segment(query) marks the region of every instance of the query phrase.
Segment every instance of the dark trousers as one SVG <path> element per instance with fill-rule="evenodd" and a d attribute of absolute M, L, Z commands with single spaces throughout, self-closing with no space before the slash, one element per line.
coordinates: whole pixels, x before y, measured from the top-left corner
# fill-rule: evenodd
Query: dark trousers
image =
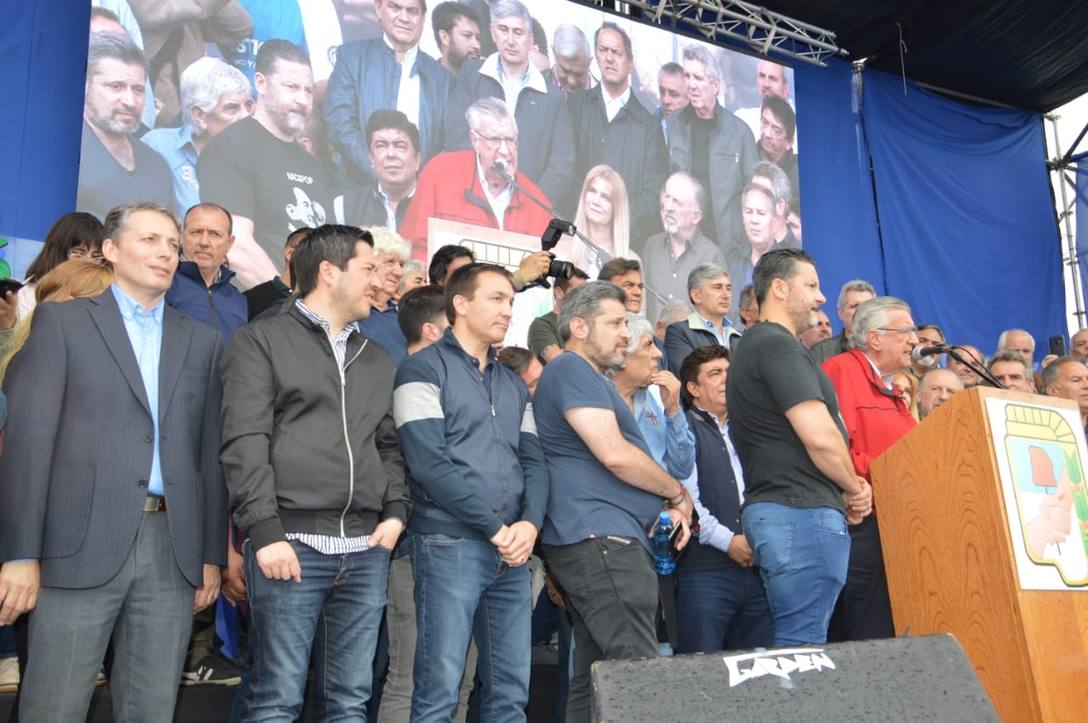
<path fill-rule="evenodd" d="M 887 638 L 895 636 L 877 518 L 875 514 L 866 518 L 858 525 L 849 527 L 851 546 L 847 578 L 836 604 L 829 627 L 828 640 L 834 642 Z"/>
<path fill-rule="evenodd" d="M 655 620 L 659 599 L 657 578 L 647 549 L 636 539 L 608 536 L 562 546 L 543 545 L 542 550 L 550 571 L 566 594 L 575 636 L 574 673 L 570 684 L 566 723 L 588 723 L 591 715 L 590 665 L 596 660 L 658 656 Z"/>
<path fill-rule="evenodd" d="M 770 647 L 773 643 L 773 620 L 762 580 L 757 567 L 742 568 L 738 565 L 731 565 L 725 569 L 688 572 L 680 571 L 676 599 L 679 640 L 677 652 L 685 654 L 726 650 L 745 650 L 760 647 Z"/>

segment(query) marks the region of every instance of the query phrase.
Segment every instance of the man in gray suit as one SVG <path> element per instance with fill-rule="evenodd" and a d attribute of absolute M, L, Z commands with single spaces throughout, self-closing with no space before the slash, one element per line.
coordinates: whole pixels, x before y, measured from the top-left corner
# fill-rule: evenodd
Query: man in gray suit
<path fill-rule="evenodd" d="M 27 721 L 83 721 L 110 635 L 115 653 L 111 676 L 114 716 L 117 721 L 170 721 L 193 614 L 215 601 L 226 552 L 226 494 L 218 462 L 220 389 L 218 334 L 164 304 L 178 261 L 180 228 L 169 210 L 156 204 L 136 203 L 113 208 L 107 216 L 103 255 L 114 265 L 115 283 L 99 297 L 39 305 L 28 341 L 10 365 L 4 385 L 12 418 L 0 472 L 0 625 L 31 609 L 29 664 L 23 684 L 20 716 Z"/>

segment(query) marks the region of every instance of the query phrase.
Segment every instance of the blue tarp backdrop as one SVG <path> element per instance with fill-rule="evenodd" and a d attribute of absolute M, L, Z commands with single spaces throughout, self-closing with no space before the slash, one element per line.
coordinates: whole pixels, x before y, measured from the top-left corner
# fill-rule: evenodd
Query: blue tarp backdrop
<path fill-rule="evenodd" d="M 838 285 L 853 277 L 867 278 L 881 291 L 903 297 L 913 305 L 916 319 L 940 323 L 954 342 L 971 342 L 991 353 L 999 331 L 1012 325 L 1027 328 L 1040 340 L 1065 331 L 1059 237 L 1048 185 L 1041 118 L 1038 113 L 977 108 L 939 97 L 908 82 L 905 96 L 901 78 L 866 70 L 860 104 L 853 89 L 851 66 L 837 60 L 828 68 L 795 66 L 800 145 L 805 247 L 817 258 L 832 320 Z M 61 13 L 50 2 L 6 3 L 1 14 L 0 64 L 9 93 L 6 113 L 0 113 L 3 176 L 0 180 L 0 235 L 40 240 L 56 217 L 74 207 L 89 7 L 81 2 L 66 2 Z"/>
<path fill-rule="evenodd" d="M 1088 289 L 1088 153 L 1082 153 L 1073 157 L 1076 161 L 1075 172 L 1076 187 L 1075 191 L 1076 207 L 1076 221 L 1075 236 L 1077 249 L 1076 253 L 1080 275 L 1081 289 Z"/>

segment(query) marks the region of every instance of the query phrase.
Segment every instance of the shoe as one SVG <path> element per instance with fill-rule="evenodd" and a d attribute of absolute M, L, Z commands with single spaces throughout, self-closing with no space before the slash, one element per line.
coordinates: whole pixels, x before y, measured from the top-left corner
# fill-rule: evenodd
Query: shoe
<path fill-rule="evenodd" d="M 108 682 L 108 678 L 105 672 L 104 665 L 99 671 L 96 676 L 96 681 L 95 683 L 96 687 L 101 687 L 105 686 Z"/>
<path fill-rule="evenodd" d="M 196 685 L 214 685 L 237 686 L 241 681 L 241 669 L 234 663 L 223 656 L 213 652 L 200 660 L 192 670 L 183 672 L 181 684 L 187 686 Z"/>
<path fill-rule="evenodd" d="M 0 693 L 13 693 L 17 691 L 20 680 L 20 676 L 17 658 L 5 658 L 0 660 Z"/>

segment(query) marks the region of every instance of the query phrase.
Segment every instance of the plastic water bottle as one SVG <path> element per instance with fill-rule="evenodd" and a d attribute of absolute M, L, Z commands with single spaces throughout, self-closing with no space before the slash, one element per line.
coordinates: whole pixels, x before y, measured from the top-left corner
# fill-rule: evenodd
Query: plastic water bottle
<path fill-rule="evenodd" d="M 668 575 L 674 572 L 676 564 L 671 551 L 670 538 L 673 528 L 670 515 L 663 510 L 654 526 L 652 541 L 653 559 L 655 571 L 660 575 Z"/>

